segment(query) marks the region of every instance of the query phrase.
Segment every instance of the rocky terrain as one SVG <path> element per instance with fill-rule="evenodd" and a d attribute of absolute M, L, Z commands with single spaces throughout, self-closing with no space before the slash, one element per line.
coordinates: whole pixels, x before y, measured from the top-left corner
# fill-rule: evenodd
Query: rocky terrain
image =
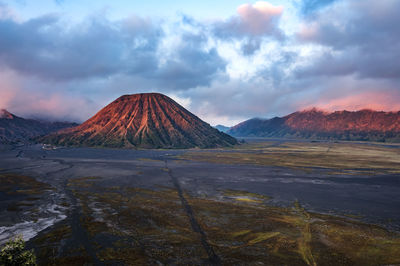
<path fill-rule="evenodd" d="M 230 146 L 237 144 L 236 139 L 228 135 L 217 130 L 194 115 L 167 96 L 157 93 L 142 93 L 144 94 L 124 95 L 117 99 L 102 109 L 94 116 L 79 126 L 61 131 L 40 139 L 41 142 L 52 144 L 67 146 L 79 146 L 125 148 L 210 148 Z"/>

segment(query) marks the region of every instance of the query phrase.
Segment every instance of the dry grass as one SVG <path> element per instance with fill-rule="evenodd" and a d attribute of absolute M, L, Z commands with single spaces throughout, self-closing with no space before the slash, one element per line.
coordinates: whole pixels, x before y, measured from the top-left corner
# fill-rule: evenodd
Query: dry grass
<path fill-rule="evenodd" d="M 36 180 L 36 179 L 31 177 L 8 173 L 4 174 L 0 174 L 0 193 L 3 193 L 7 195 L 9 202 L 6 210 L 10 212 L 17 212 L 24 211 L 32 209 L 36 201 L 41 199 L 41 198 L 45 192 L 54 189 L 49 185 Z M 32 218 L 36 214 L 32 213 Z"/>
<path fill-rule="evenodd" d="M 274 207 L 261 203 L 257 204 L 242 202 L 222 202 L 217 200 L 193 198 L 189 200 L 197 215 L 211 242 L 216 248 L 217 252 L 226 264 L 239 264 L 245 262 L 267 262 L 272 265 L 383 265 L 400 263 L 400 234 L 389 232 L 376 226 L 370 225 L 333 216 L 310 213 L 303 209 L 297 201 L 292 208 L 282 208 Z"/>
<path fill-rule="evenodd" d="M 265 263 L 269 265 L 387 265 L 400 263 L 400 235 L 375 226 L 344 218 L 307 212 L 297 201 L 291 208 L 276 207 L 268 205 L 268 197 L 244 191 L 227 190 L 214 197 L 202 198 L 192 197 L 185 192 L 185 196 L 192 207 L 197 220 L 206 234 L 208 241 L 225 265 L 243 265 Z M 70 187 L 79 200 L 82 209 L 81 224 L 89 233 L 90 241 L 96 250 L 98 259 L 107 264 L 124 264 L 129 265 L 162 263 L 179 265 L 204 264 L 207 257 L 201 244 L 199 234 L 193 231 L 189 220 L 181 204 L 176 190 L 170 189 L 154 190 L 132 187 L 111 191 L 107 188 L 99 186 L 94 179 L 80 179 L 71 182 Z M 62 237 L 68 237 L 70 231 L 68 226 L 49 233 L 43 237 L 50 242 L 51 249 L 43 249 L 47 255 L 62 242 Z M 55 261 L 65 261 L 75 258 L 88 258 L 84 249 L 65 257 L 59 257 Z M 237 198 L 249 198 L 253 201 L 238 201 Z M 90 182 L 91 186 L 81 185 Z"/>
<path fill-rule="evenodd" d="M 266 142 L 264 143 L 243 145 L 238 148 L 227 151 L 189 151 L 179 157 L 182 159 L 200 161 L 229 164 L 249 164 L 284 167 L 306 170 L 311 170 L 316 168 L 333 170 L 330 174 L 396 174 L 400 173 L 400 148 L 393 148 L 363 144 L 351 143 L 327 143 L 289 142 L 278 146 L 273 142 Z"/>

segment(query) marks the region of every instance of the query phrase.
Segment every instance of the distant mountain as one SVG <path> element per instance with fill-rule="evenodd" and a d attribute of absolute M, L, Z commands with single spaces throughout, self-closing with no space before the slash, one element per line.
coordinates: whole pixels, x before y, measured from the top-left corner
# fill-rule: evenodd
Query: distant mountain
<path fill-rule="evenodd" d="M 0 109 L 0 143 L 10 143 L 22 141 L 22 142 L 26 142 L 35 137 L 48 134 L 62 129 L 71 127 L 79 125 L 75 123 L 61 122 L 51 122 L 41 121 L 30 119 L 25 119 L 17 116 L 11 113 L 4 109 Z"/>
<path fill-rule="evenodd" d="M 73 146 L 111 147 L 120 148 L 190 148 L 195 147 L 206 148 L 230 146 L 237 144 L 236 139 L 226 134 L 221 132 L 204 122 L 181 106 L 170 98 L 164 95 L 156 93 L 144 93 L 142 94 L 126 95 L 119 98 L 102 109 L 94 116 L 79 126 L 69 129 L 63 130 L 40 139 L 40 141 L 51 144 Z"/>
<path fill-rule="evenodd" d="M 383 141 L 400 142 L 400 112 L 387 112 L 367 110 L 356 111 L 352 112 L 348 111 L 338 111 L 329 113 L 314 109 L 306 111 L 296 112 L 284 117 L 277 117 L 270 119 L 261 119 L 257 118 L 248 120 L 233 127 L 227 133 L 239 137 L 279 137 L 296 138 L 319 139 L 350 140 L 360 140 Z"/>
<path fill-rule="evenodd" d="M 217 125 L 213 127 L 215 127 L 215 128 L 222 132 L 226 133 L 226 132 L 231 128 L 223 125 Z"/>

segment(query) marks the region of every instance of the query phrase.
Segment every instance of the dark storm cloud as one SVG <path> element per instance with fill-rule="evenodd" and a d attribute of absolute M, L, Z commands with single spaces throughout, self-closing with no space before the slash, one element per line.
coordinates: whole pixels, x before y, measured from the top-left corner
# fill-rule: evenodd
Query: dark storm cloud
<path fill-rule="evenodd" d="M 174 53 L 168 59 L 163 66 L 158 69 L 154 76 L 158 82 L 160 87 L 167 86 L 167 88 L 180 90 L 200 86 L 209 86 L 212 80 L 218 76 L 221 72 L 225 72 L 226 63 L 218 54 L 215 48 L 207 50 L 203 47 L 208 39 L 204 35 L 184 34 L 181 38 L 185 41 L 176 48 Z"/>
<path fill-rule="evenodd" d="M 242 53 L 247 56 L 252 55 L 258 50 L 260 49 L 261 44 L 262 40 L 259 38 L 249 38 L 245 40 L 241 47 Z"/>
<path fill-rule="evenodd" d="M 258 75 L 266 78 L 271 81 L 274 88 L 280 88 L 282 85 L 282 83 L 286 83 L 289 78 L 290 78 L 291 72 L 287 72 L 285 71 L 295 63 L 299 56 L 297 53 L 293 52 L 281 51 L 277 57 L 274 61 L 268 68 L 264 69 L 258 73 Z"/>
<path fill-rule="evenodd" d="M 300 76 L 324 75 L 329 76 L 337 76 L 355 74 L 361 78 L 392 78 L 396 79 L 400 78 L 400 27 L 396 26 L 400 24 L 400 1 L 380 1 L 379 3 L 370 0 L 360 1 L 353 0 L 339 6 L 320 13 L 302 29 L 299 35 L 300 40 L 304 42 L 309 42 L 322 45 L 331 49 L 315 60 L 307 68 L 297 71 Z"/>
<path fill-rule="evenodd" d="M 164 57 L 162 50 L 159 54 L 160 57 L 157 66 L 150 70 L 137 75 L 141 79 L 140 83 L 147 89 L 155 89 L 161 91 L 182 91 L 201 86 L 210 86 L 213 80 L 225 74 L 225 70 L 227 62 L 220 57 L 215 47 L 207 47 L 208 37 L 201 33 L 197 34 L 188 32 L 180 32 L 178 43 L 168 47 L 168 54 Z"/>
<path fill-rule="evenodd" d="M 301 3 L 301 12 L 306 15 L 308 15 L 321 8 L 329 5 L 338 0 L 303 0 Z"/>
<path fill-rule="evenodd" d="M 377 51 L 374 49 L 359 48 L 347 49 L 338 54 L 327 52 L 323 55 L 314 61 L 307 67 L 300 68 L 296 72 L 298 77 L 323 76 L 342 76 L 355 74 L 359 78 L 400 79 L 400 49 L 398 45 L 394 47 L 390 47 L 384 51 Z"/>
<path fill-rule="evenodd" d="M 159 54 L 158 48 L 164 36 L 161 26 L 156 26 L 152 21 L 134 16 L 118 21 L 111 21 L 99 15 L 91 17 L 77 25 L 66 25 L 58 15 L 47 15 L 20 23 L 10 18 L 0 19 L 0 65 L 14 70 L 22 74 L 26 74 L 49 80 L 65 82 L 77 79 L 108 78 L 114 75 L 139 75 L 143 78 L 152 79 L 147 84 L 154 83 L 154 88 L 169 89 L 184 89 L 204 85 L 209 85 L 211 80 L 221 71 L 225 69 L 226 63 L 218 54 L 215 48 L 205 49 L 204 45 L 207 41 L 206 35 L 183 33 L 178 47 L 169 47 L 168 55 Z M 159 62 L 162 57 L 164 62 Z"/>
<path fill-rule="evenodd" d="M 0 64 L 22 73 L 33 75 L 47 79 L 60 80 L 66 80 L 95 77 L 106 77 L 121 72 L 138 72 L 145 71 L 155 66 L 155 52 L 161 35 L 161 30 L 154 26 L 148 21 L 134 17 L 123 21 L 113 22 L 100 17 L 93 17 L 78 25 L 68 28 L 68 25 L 64 25 L 57 15 L 47 15 L 20 23 L 16 22 L 12 19 L 0 19 Z"/>

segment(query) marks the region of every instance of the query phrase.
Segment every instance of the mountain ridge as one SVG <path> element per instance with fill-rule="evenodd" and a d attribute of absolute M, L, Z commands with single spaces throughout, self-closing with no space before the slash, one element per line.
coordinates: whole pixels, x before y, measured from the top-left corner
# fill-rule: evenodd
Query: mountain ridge
<path fill-rule="evenodd" d="M 222 132 L 226 133 L 226 132 L 231 128 L 220 124 L 217 125 L 213 127 L 215 128 Z"/>
<path fill-rule="evenodd" d="M 393 112 L 375 111 L 367 109 L 356 111 L 344 111 L 327 112 L 315 108 L 308 110 L 298 111 L 283 117 L 276 117 L 269 119 L 262 119 L 256 118 L 245 121 L 231 128 L 228 133 L 237 137 L 283 137 L 294 138 L 317 139 L 357 140 L 389 141 L 400 142 L 400 112 Z"/>
<path fill-rule="evenodd" d="M 5 109 L 0 109 L 0 143 L 30 142 L 33 138 L 51 133 L 58 130 L 79 125 L 75 123 L 65 122 L 50 122 L 32 119 L 26 119 L 15 115 L 11 113 Z"/>

